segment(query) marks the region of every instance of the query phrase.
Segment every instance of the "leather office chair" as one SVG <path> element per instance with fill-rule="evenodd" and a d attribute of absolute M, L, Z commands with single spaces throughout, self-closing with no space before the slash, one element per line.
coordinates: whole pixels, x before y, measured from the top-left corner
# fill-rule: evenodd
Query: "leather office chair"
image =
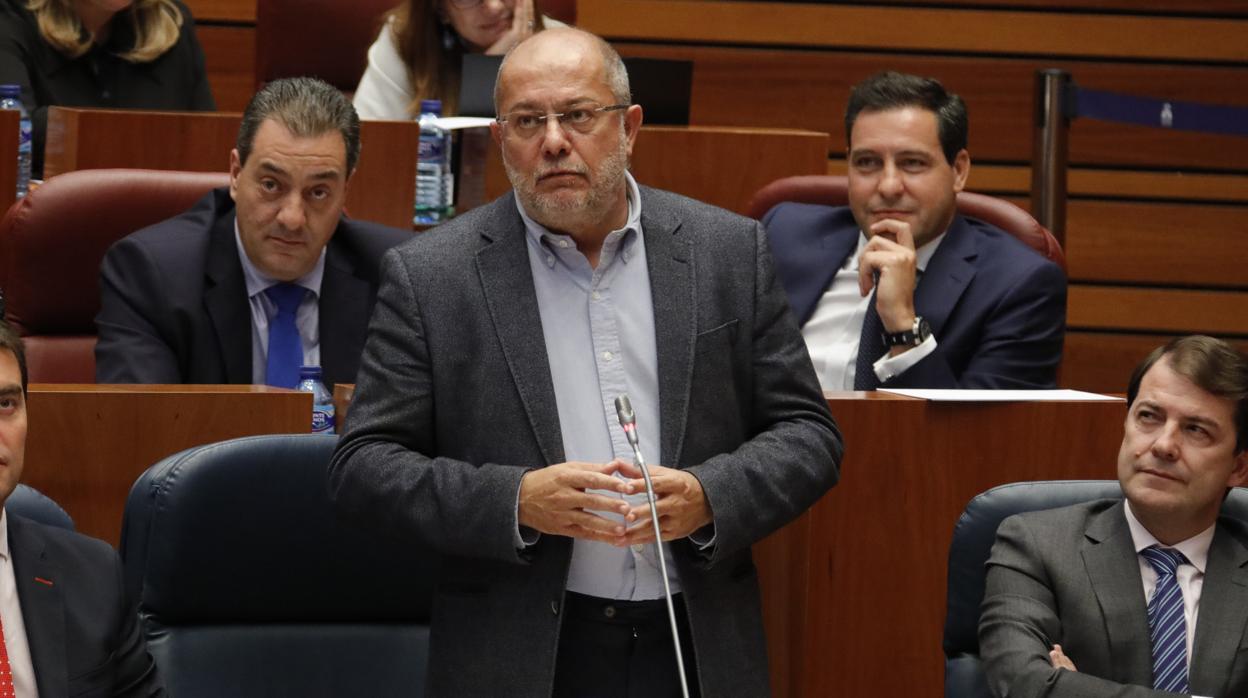
<path fill-rule="evenodd" d="M 103 169 L 73 171 L 53 177 L 12 206 L 0 222 L 0 289 L 4 290 L 7 317 L 25 341 L 31 382 L 94 383 L 95 316 L 99 308 L 99 266 L 110 244 L 130 233 L 183 212 L 211 188 L 228 185 L 227 173 L 178 172 L 147 170 Z"/>
<path fill-rule="evenodd" d="M 23 484 L 18 484 L 14 491 L 4 503 L 4 508 L 9 512 L 46 525 L 62 528 L 73 531 L 74 525 L 71 518 L 55 501 L 33 488 Z"/>
<path fill-rule="evenodd" d="M 1058 241 L 1028 213 L 1012 203 L 990 196 L 963 191 L 957 195 L 957 208 L 959 212 L 1003 229 L 1064 269 L 1066 265 L 1064 254 Z M 769 183 L 754 194 L 746 208 L 746 215 L 760 220 L 772 207 L 782 202 L 793 202 L 840 206 L 848 205 L 847 176 L 804 175 L 783 178 Z"/>
<path fill-rule="evenodd" d="M 943 637 L 945 660 L 945 695 L 949 698 L 985 698 L 990 695 L 979 654 L 978 626 L 984 593 L 987 561 L 1000 523 L 1013 514 L 1057 508 L 1097 499 L 1123 497 L 1117 480 L 1092 480 L 1088 481 L 1050 481 L 1014 483 L 993 488 L 973 498 L 956 524 L 949 552 L 946 618 Z M 1248 489 L 1235 488 L 1224 503 L 1222 513 L 1248 522 Z"/>
<path fill-rule="evenodd" d="M 383 15 L 402 0 L 258 0 L 256 5 L 255 50 L 255 81 L 257 90 L 270 81 L 284 77 L 307 76 L 317 77 L 347 93 L 354 92 L 367 66 L 367 52 L 384 23 Z M 540 0 L 542 13 L 571 25 L 576 19 L 576 0 Z"/>
<path fill-rule="evenodd" d="M 337 519 L 327 493 L 327 467 L 337 437 L 301 434 L 250 437 L 197 447 L 169 457 L 151 467 L 133 486 L 126 505 L 121 545 L 128 590 L 136 597 L 148 642 L 171 694 L 180 698 L 228 696 L 239 698 L 274 696 L 420 696 L 424 686 L 430 612 L 436 558 L 409 540 L 387 539 L 343 525 Z"/>

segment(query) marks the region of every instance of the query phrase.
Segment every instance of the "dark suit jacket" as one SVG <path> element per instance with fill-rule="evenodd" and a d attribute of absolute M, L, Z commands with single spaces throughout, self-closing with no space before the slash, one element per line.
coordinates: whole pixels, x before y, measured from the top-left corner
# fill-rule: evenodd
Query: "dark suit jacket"
<path fill-rule="evenodd" d="M 1065 329 L 1066 305 L 1066 278 L 1061 269 L 1005 232 L 976 220 L 957 215 L 921 278 L 915 292 L 915 312 L 928 320 L 938 344 L 937 349 L 911 368 L 880 386 L 889 388 L 1055 388 Z M 776 260 L 777 275 L 785 289 L 800 324 L 804 326 L 847 257 L 855 251 L 860 229 L 848 208 L 784 202 L 763 216 Z"/>
<path fill-rule="evenodd" d="M 245 279 L 234 236 L 234 204 L 225 188 L 214 190 L 183 214 L 134 233 L 112 245 L 101 267 L 101 310 L 97 316 L 96 377 L 100 383 L 252 383 L 252 326 Z M 325 384 L 354 382 L 378 285 L 379 261 L 385 250 L 412 237 L 411 233 L 376 224 L 342 219 L 328 245 L 319 305 L 320 351 Z"/>
<path fill-rule="evenodd" d="M 106 543 L 73 532 L 40 524 L 8 512 L 7 516 L 8 534 L 18 595 L 40 696 L 44 698 L 67 696 L 164 696 L 164 687 L 141 634 L 135 609 L 126 599 L 121 563 L 115 551 Z"/>
<path fill-rule="evenodd" d="M 1130 698 L 1174 696 L 1152 690 L 1151 640 L 1138 560 L 1125 516 L 1123 500 L 1111 499 L 1011 517 L 1001 524 L 988 565 L 984 603 L 979 631 L 980 649 L 993 695 L 1062 697 L 1095 696 Z M 1248 696 L 1248 532 L 1239 521 L 1221 518 L 1210 548 L 1197 620 L 1189 676 L 1192 694 L 1220 697 Z M 1077 667 L 1078 673 L 1051 669 L 1046 652 L 1056 642 Z"/>
<path fill-rule="evenodd" d="M 520 479 L 527 470 L 565 461 L 560 424 L 521 219 L 511 193 L 389 252 L 347 428 L 330 466 L 330 484 L 340 510 L 373 526 L 425 541 L 446 554 L 433 611 L 429 682 L 432 696 L 550 696 L 572 540 L 548 534 L 521 553 L 514 548 L 515 514 Z M 816 382 L 803 342 L 774 277 L 761 225 L 677 195 L 642 187 L 642 220 L 655 315 L 662 450 L 667 466 L 684 468 L 699 478 L 714 512 L 715 544 L 709 557 L 683 539 L 672 546 L 685 595 L 703 696 L 758 696 L 769 692 L 757 577 L 748 546 L 807 509 L 837 478 L 842 443 Z"/>

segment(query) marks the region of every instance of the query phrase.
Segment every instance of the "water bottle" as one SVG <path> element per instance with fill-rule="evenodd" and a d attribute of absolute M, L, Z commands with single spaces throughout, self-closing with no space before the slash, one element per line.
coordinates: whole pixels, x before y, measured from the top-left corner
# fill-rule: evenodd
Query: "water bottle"
<path fill-rule="evenodd" d="M 441 115 L 441 100 L 422 100 L 419 120 L 420 134 L 416 184 L 416 199 L 414 223 L 425 225 L 437 224 L 446 220 L 453 214 L 453 179 L 451 159 L 451 140 L 449 131 L 437 125 L 436 121 Z"/>
<path fill-rule="evenodd" d="M 21 101 L 20 86 L 10 84 L 0 85 L 0 109 L 9 110 L 15 110 L 20 112 L 19 130 L 19 147 L 18 151 L 16 197 L 20 200 L 27 192 L 31 175 L 32 139 L 32 125 L 30 117 Z"/>
<path fill-rule="evenodd" d="M 322 382 L 322 369 L 318 366 L 302 366 L 300 370 L 300 381 L 297 387 L 298 390 L 311 393 L 313 397 L 313 407 L 311 425 L 311 433 L 331 434 L 335 433 L 335 409 L 331 394 Z"/>

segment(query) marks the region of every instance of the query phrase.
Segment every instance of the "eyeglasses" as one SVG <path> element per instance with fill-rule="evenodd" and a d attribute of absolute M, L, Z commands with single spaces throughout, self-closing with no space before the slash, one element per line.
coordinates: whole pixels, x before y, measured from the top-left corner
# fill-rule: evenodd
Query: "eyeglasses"
<path fill-rule="evenodd" d="M 515 135 L 525 139 L 533 137 L 546 128 L 547 119 L 554 118 L 565 131 L 569 128 L 578 133 L 585 134 L 592 132 L 603 113 L 627 109 L 631 104 L 616 104 L 596 108 L 587 106 L 573 108 L 563 113 L 544 113 L 533 111 L 517 111 L 496 117 L 498 123 L 507 125 Z"/>

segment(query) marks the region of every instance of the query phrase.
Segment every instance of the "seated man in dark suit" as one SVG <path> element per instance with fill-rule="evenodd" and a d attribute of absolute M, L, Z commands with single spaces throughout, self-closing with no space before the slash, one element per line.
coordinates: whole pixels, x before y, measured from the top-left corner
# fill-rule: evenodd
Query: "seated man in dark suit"
<path fill-rule="evenodd" d="M 1175 693 L 1209 696 L 1248 696 L 1248 524 L 1218 515 L 1229 488 L 1248 482 L 1248 357 L 1218 339 L 1196 336 L 1176 339 L 1153 352 L 1134 372 L 1128 390 L 1128 411 L 1118 459 L 1118 475 L 1125 497 L 1014 516 L 1001 523 L 989 562 L 979 635 L 980 649 L 994 696 L 1085 696 L 1158 697 Z"/>
<path fill-rule="evenodd" d="M 845 118 L 848 147 L 848 208 L 792 203 L 779 204 L 764 216 L 779 276 L 795 312 L 824 390 L 871 390 L 877 388 L 1054 388 L 1064 338 L 1066 281 L 1062 270 L 999 228 L 956 214 L 956 194 L 963 189 L 970 169 L 967 115 L 963 101 L 933 80 L 886 71 L 854 87 Z"/>
<path fill-rule="evenodd" d="M 321 365 L 326 384 L 354 381 L 377 288 L 381 254 L 412 233 L 342 217 L 348 182 L 359 155 L 359 120 L 351 104 L 338 90 L 316 79 L 298 78 L 273 81 L 253 97 L 244 114 L 235 150 L 230 155 L 231 187 L 211 192 L 186 213 L 130 235 L 112 246 L 102 263 L 96 378 L 108 383 L 250 383 L 295 387 L 300 365 Z"/>
<path fill-rule="evenodd" d="M 0 643 L 0 696 L 149 696 L 164 695 L 164 687 L 140 632 L 137 615 L 125 596 L 121 563 L 115 551 L 104 542 L 5 512 L 0 513 L 0 622 L 4 628 Z M 0 505 L 10 497 L 22 475 L 27 420 L 26 403 L 27 373 L 22 342 L 4 320 L 0 320 Z"/>

